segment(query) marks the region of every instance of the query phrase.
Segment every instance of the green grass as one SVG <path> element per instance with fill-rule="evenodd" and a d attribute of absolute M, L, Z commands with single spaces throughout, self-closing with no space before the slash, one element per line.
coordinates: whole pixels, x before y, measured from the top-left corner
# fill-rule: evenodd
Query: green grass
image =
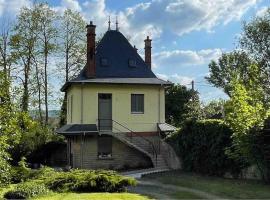
<path fill-rule="evenodd" d="M 88 199 L 95 200 L 148 200 L 150 199 L 146 197 L 138 194 L 124 193 L 52 193 L 48 195 L 35 198 L 33 199 L 38 200 L 48 200 L 46 199 L 55 200 L 90 200 Z"/>
<path fill-rule="evenodd" d="M 161 187 L 146 185 L 138 185 L 129 190 L 129 192 L 133 192 L 133 193 L 145 195 L 150 198 L 157 199 L 200 199 L 201 197 L 195 194 L 189 192 L 183 191 L 179 191 L 169 190 Z"/>
<path fill-rule="evenodd" d="M 229 179 L 213 177 L 202 176 L 186 173 L 179 171 L 172 171 L 163 173 L 148 175 L 142 179 L 149 180 L 153 180 L 162 182 L 162 183 L 191 188 L 206 192 L 212 194 L 216 195 L 222 198 L 249 199 L 251 198 L 262 199 L 270 199 L 270 185 L 266 185 L 261 182 L 257 181 L 247 180 L 241 180 Z M 181 196 L 182 192 L 179 195 Z"/>
<path fill-rule="evenodd" d="M 8 191 L 14 188 L 15 184 L 11 184 L 5 187 L 1 187 L 0 190 L 0 199 L 3 199 L 3 195 Z"/>

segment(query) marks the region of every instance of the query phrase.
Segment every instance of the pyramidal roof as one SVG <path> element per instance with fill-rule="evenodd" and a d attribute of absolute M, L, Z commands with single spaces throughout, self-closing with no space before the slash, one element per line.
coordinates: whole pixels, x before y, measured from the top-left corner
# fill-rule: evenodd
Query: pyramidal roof
<path fill-rule="evenodd" d="M 170 84 L 170 82 L 161 80 L 157 78 L 150 68 L 141 57 L 134 48 L 125 37 L 122 33 L 116 30 L 108 30 L 98 44 L 96 48 L 96 77 L 90 79 L 85 76 L 85 68 L 81 71 L 79 75 L 74 79 L 65 83 L 61 90 L 65 90 L 66 86 L 67 86 L 74 82 L 102 83 L 121 83 L 122 80 L 124 84 L 125 83 L 136 84 L 136 80 L 139 84 L 142 80 L 142 84 Z"/>

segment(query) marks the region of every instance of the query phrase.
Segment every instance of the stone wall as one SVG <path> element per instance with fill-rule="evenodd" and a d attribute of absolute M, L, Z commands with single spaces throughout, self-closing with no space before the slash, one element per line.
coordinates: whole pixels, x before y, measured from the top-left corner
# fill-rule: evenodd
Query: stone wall
<path fill-rule="evenodd" d="M 94 169 L 107 169 L 120 170 L 142 168 L 147 168 L 152 167 L 152 163 L 150 159 L 145 155 L 137 150 L 130 147 L 118 140 L 112 137 L 112 158 L 101 158 L 103 159 L 97 157 L 97 142 L 98 136 L 87 136 L 83 137 L 79 136 L 72 140 L 71 145 L 71 151 L 73 155 L 73 168 Z"/>

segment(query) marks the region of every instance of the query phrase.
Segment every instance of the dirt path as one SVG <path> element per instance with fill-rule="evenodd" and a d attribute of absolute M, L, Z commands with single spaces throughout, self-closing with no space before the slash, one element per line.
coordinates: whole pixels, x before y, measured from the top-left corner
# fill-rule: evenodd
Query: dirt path
<path fill-rule="evenodd" d="M 152 197 L 159 199 L 175 199 L 170 196 L 169 193 L 178 192 L 188 192 L 194 194 L 202 199 L 223 199 L 218 196 L 205 192 L 195 189 L 167 184 L 159 183 L 161 182 L 146 180 L 148 181 L 143 180 L 139 180 L 138 183 L 138 185 L 136 189 L 134 189 L 134 192 L 143 194 L 147 194 L 151 196 Z"/>

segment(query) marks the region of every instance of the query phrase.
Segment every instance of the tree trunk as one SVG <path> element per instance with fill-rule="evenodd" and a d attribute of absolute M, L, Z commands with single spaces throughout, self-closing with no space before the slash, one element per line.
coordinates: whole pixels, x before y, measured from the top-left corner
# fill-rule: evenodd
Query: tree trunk
<path fill-rule="evenodd" d="M 48 84 L 47 69 L 48 59 L 47 61 L 48 57 L 48 52 L 47 41 L 45 44 L 45 49 L 44 60 L 45 58 L 44 62 L 45 60 L 44 65 L 44 74 L 45 78 L 44 76 L 45 89 L 44 94 L 45 92 L 45 123 L 47 126 L 48 122 Z"/>

